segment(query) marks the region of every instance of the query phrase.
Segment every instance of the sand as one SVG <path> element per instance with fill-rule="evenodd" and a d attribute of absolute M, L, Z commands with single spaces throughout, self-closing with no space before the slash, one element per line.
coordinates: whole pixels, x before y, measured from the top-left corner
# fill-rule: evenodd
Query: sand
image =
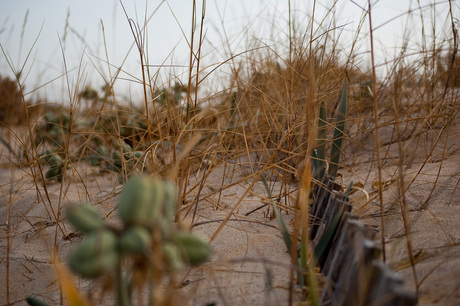
<path fill-rule="evenodd" d="M 92 202 L 110 220 L 117 218 L 114 212 L 121 187 L 115 173 L 103 173 L 83 161 L 72 169 L 62 184 L 54 181 L 34 182 L 33 173 L 39 171 L 37 166 L 17 166 L 11 153 L 2 145 L 0 149 L 0 304 L 25 305 L 25 296 L 36 295 L 51 305 L 58 305 L 62 303 L 53 260 L 54 252 L 64 262 L 69 251 L 82 239 L 62 217 L 56 218 L 70 204 Z M 228 214 L 241 199 L 231 219 L 211 243 L 214 253 L 210 261 L 197 268 L 188 269 L 177 276 L 178 283 L 183 285 L 176 291 L 182 305 L 203 305 L 213 303 L 217 305 L 288 305 L 290 261 L 276 221 L 272 220 L 269 205 L 246 216 L 248 212 L 266 203 L 266 193 L 261 182 L 256 182 L 250 193 L 244 194 L 254 177 L 216 194 L 222 183 L 223 167 L 218 166 L 208 178 L 197 203 L 193 202 L 197 191 L 191 192 L 181 214 L 190 221 L 194 213 L 193 230 L 209 240 Z M 408 260 L 407 241 L 396 180 L 398 149 L 394 143 L 382 148 L 384 159 L 383 178 L 388 184 L 383 193 L 385 217 L 384 226 L 386 262 L 404 276 L 408 290 L 415 290 L 417 282 L 420 305 L 460 305 L 460 225 L 459 182 L 460 164 L 459 135 L 452 132 L 448 137 L 445 151 L 443 139 L 427 160 L 425 151 L 408 143 L 407 158 L 413 161 L 404 173 L 405 184 L 408 188 L 405 201 L 409 209 L 410 237 L 416 260 L 416 279 Z M 372 156 L 369 152 L 350 147 L 355 160 L 345 160 L 338 180 L 347 186 L 351 181 L 362 184 L 362 190 L 353 194 L 351 201 L 354 211 L 376 234 L 376 241 L 380 242 L 381 226 L 379 201 L 375 183 L 379 173 L 375 167 L 370 168 Z M 246 176 L 244 167 L 235 167 L 232 176 L 225 177 L 225 186 Z M 94 284 L 74 278 L 75 285 L 85 292 Z M 191 178 L 190 183 L 201 179 L 203 173 L 197 172 Z M 292 221 L 293 215 L 282 212 L 287 225 Z M 280 190 L 280 181 L 269 181 L 274 190 Z M 2 129 L 2 137 L 9 139 L 7 129 Z M 289 188 L 293 191 L 297 188 L 294 182 Z M 103 304 L 114 304 L 108 298 Z"/>

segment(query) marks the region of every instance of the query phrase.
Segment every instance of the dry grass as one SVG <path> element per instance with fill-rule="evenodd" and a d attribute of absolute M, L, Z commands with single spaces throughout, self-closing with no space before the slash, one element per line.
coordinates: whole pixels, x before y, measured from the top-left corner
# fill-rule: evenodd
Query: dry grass
<path fill-rule="evenodd" d="M 248 195 L 255 195 L 266 200 L 266 195 L 253 191 L 262 173 L 268 178 L 273 197 L 279 208 L 292 216 L 301 210 L 294 202 L 306 159 L 316 147 L 317 121 L 320 102 L 325 101 L 327 106 L 328 139 L 332 138 L 333 124 L 344 80 L 350 82 L 349 109 L 346 125 L 346 135 L 338 177 L 346 186 L 352 178 L 358 191 L 352 198 L 355 212 L 364 218 L 370 215 L 377 221 L 385 260 L 392 260 L 385 252 L 388 235 L 386 227 L 393 207 L 399 207 L 416 291 L 426 279 L 417 276 L 414 246 L 411 236 L 411 223 L 417 221 L 411 214 L 428 208 L 434 196 L 443 189 L 443 163 L 452 153 L 452 139 L 459 139 L 455 131 L 459 108 L 460 61 L 457 57 L 458 34 L 453 12 L 447 11 L 444 17 L 451 21 L 444 36 L 437 38 L 435 24 L 422 19 L 424 30 L 421 43 L 416 50 L 408 49 L 413 43 L 408 36 L 395 57 L 387 60 L 388 73 L 383 77 L 376 77 L 376 65 L 368 56 L 358 52 L 362 39 L 373 39 L 362 28 L 372 15 L 364 14 L 356 29 L 356 36 L 349 45 L 343 46 L 340 38 L 341 28 L 324 25 L 334 12 L 332 6 L 324 16 L 313 16 L 313 22 L 301 31 L 295 23 L 289 20 L 289 28 L 288 47 L 276 50 L 255 39 L 251 49 L 225 60 L 230 72 L 229 82 L 224 90 L 198 98 L 209 74 L 203 63 L 203 23 L 187 38 L 191 47 L 187 84 L 182 84 L 173 79 L 160 85 L 159 77 L 143 47 L 146 40 L 148 21 L 139 29 L 130 21 L 141 65 L 143 100 L 140 104 L 122 105 L 114 93 L 119 71 L 105 79 L 109 79 L 101 93 L 85 85 L 81 73 L 75 85 L 68 84 L 66 102 L 57 107 L 41 102 L 39 112 L 24 97 L 20 74 L 10 65 L 18 80 L 0 78 L 0 120 L 2 124 L 2 141 L 9 145 L 13 154 L 5 149 L 1 152 L 2 171 L 10 171 L 10 179 L 2 178 L 1 193 L 6 219 L 2 221 L 2 252 L 5 256 L 5 304 L 16 301 L 9 296 L 11 277 L 10 256 L 12 241 L 18 233 L 15 229 L 21 221 L 31 224 L 34 232 L 38 229 L 17 202 L 25 188 L 35 193 L 37 203 L 45 208 L 54 243 L 47 246 L 51 256 L 64 256 L 68 247 L 61 248 L 58 239 L 73 235 L 60 212 L 69 201 L 68 193 L 74 183 L 80 200 L 97 203 L 108 219 L 113 211 L 113 203 L 119 187 L 102 199 L 95 195 L 105 189 L 98 184 L 116 186 L 135 173 L 146 172 L 174 180 L 179 189 L 180 203 L 178 218 L 187 218 L 197 225 L 201 203 L 214 199 L 214 208 L 226 212 L 219 227 L 211 235 L 213 241 L 237 214 L 240 205 Z M 434 159 L 438 165 L 427 187 L 429 191 L 416 206 L 407 202 L 407 195 L 426 174 Z M 48 150 L 61 158 L 59 183 L 45 177 L 52 166 L 43 154 Z M 234 207 L 224 208 L 221 199 L 235 186 L 243 186 L 243 191 L 235 196 Z M 404 17 L 423 18 L 426 7 L 419 7 Z M 387 191 L 389 185 L 397 186 L 396 197 L 392 199 Z M 194 22 L 205 20 L 206 15 L 193 11 Z M 302 229 L 303 224 L 291 228 L 294 234 Z M 294 300 L 292 272 L 290 302 Z M 233 48 L 228 40 L 223 42 L 229 51 Z M 26 179 L 17 177 L 20 170 L 26 174 Z M 267 221 L 274 218 L 274 212 L 267 213 Z M 453 174 L 451 180 L 459 181 L 458 174 Z M 309 299 L 306 294 L 294 298 Z M 12 127 L 22 122 L 20 129 Z M 16 166 L 7 168 L 8 163 Z"/>

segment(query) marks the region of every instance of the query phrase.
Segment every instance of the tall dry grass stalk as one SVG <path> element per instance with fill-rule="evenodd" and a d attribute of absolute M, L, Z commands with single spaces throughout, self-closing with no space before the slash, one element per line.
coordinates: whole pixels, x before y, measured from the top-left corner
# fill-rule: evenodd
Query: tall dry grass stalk
<path fill-rule="evenodd" d="M 379 123 L 379 118 L 378 114 L 379 110 L 377 102 L 377 96 L 375 86 L 372 86 L 372 94 L 374 114 L 375 134 L 376 152 L 377 156 L 378 176 L 378 187 L 380 207 L 381 229 L 381 245 L 383 257 L 383 261 L 386 262 L 385 239 L 385 227 L 383 194 L 382 177 L 382 162 L 380 150 L 381 144 L 380 146 Z M 368 2 L 368 13 L 370 33 L 371 56 L 372 70 L 372 83 L 377 84 L 376 72 L 375 71 L 374 48 L 372 16 L 371 10 L 372 6 L 370 0 Z"/>

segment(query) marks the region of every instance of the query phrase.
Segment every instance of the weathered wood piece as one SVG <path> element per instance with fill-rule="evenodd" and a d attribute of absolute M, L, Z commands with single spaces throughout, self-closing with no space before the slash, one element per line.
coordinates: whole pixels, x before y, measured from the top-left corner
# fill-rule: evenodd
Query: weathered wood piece
<path fill-rule="evenodd" d="M 403 279 L 389 268 L 379 261 L 380 250 L 374 241 L 372 232 L 351 213 L 352 208 L 348 201 L 347 196 L 339 191 L 341 186 L 335 182 L 333 178 L 325 176 L 323 184 L 315 189 L 315 200 L 310 210 L 311 214 L 310 233 L 311 240 L 315 255 L 316 264 L 321 270 L 325 278 L 325 282 L 320 301 L 322 305 L 416 305 L 417 301 L 415 293 L 403 289 Z"/>
<path fill-rule="evenodd" d="M 335 182 L 331 176 L 325 174 L 323 181 L 325 183 L 322 185 L 317 187 L 315 191 L 315 201 L 310 210 L 312 218 L 310 230 L 310 237 L 313 242 L 319 227 L 323 222 L 324 212 L 328 204 L 329 199 L 333 191 L 339 191 L 341 186 Z"/>

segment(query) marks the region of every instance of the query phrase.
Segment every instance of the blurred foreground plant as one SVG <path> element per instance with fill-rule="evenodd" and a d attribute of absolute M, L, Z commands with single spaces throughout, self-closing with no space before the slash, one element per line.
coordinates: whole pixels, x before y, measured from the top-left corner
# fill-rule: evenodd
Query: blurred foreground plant
<path fill-rule="evenodd" d="M 160 286 L 163 276 L 167 275 L 171 276 L 187 264 L 194 266 L 205 262 L 210 256 L 212 252 L 210 245 L 200 237 L 181 228 L 174 223 L 174 218 L 176 210 L 176 189 L 174 184 L 146 175 L 133 177 L 125 187 L 121 195 L 117 210 L 122 223 L 121 228 L 105 223 L 96 208 L 89 204 L 69 207 L 66 212 L 67 218 L 75 228 L 85 234 L 85 240 L 71 252 L 68 258 L 68 264 L 73 271 L 82 277 L 94 279 L 114 274 L 116 278 L 116 287 L 117 305 L 132 305 L 133 291 L 137 289 L 140 295 L 142 289 L 148 286 L 149 292 L 149 305 L 164 303 Z"/>

